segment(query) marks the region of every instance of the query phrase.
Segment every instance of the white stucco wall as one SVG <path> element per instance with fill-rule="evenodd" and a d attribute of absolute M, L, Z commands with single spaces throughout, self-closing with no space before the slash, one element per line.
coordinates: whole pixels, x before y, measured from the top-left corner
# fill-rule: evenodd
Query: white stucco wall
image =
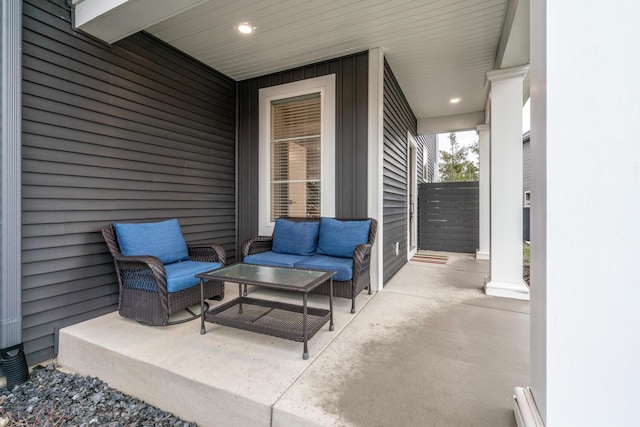
<path fill-rule="evenodd" d="M 636 52 L 640 31 L 637 19 L 640 13 L 640 4 L 633 0 L 622 0 L 613 5 L 585 2 L 532 2 L 531 109 L 532 187 L 531 386 L 547 426 L 623 426 L 637 423 L 636 397 L 640 374 L 640 309 L 640 279 L 637 266 L 640 237 L 640 147 L 637 134 L 640 117 L 640 80 L 637 76 L 640 59 Z"/>

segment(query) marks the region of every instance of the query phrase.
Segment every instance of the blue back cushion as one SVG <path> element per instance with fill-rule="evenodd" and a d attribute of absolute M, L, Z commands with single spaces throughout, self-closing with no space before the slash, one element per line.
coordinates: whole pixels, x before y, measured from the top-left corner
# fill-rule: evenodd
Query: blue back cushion
<path fill-rule="evenodd" d="M 138 223 L 130 224 L 118 223 L 114 224 L 121 253 L 126 256 L 131 256 L 148 255 L 158 257 L 163 264 L 168 264 L 179 261 L 189 259 L 188 250 L 187 245 L 183 236 L 177 218 L 165 221 L 152 223 Z"/>
<path fill-rule="evenodd" d="M 342 221 L 331 218 L 322 217 L 320 223 L 319 239 L 317 253 L 319 254 L 347 258 L 352 258 L 356 246 L 367 242 L 371 223 L 370 219 L 359 221 Z"/>
<path fill-rule="evenodd" d="M 310 221 L 296 222 L 280 218 L 275 221 L 273 237 L 272 251 L 278 253 L 307 256 L 315 253 L 319 230 L 319 222 L 315 221 Z"/>

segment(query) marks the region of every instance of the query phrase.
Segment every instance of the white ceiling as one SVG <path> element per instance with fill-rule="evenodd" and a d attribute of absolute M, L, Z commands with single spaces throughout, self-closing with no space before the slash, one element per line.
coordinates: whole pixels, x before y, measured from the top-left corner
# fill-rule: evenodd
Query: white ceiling
<path fill-rule="evenodd" d="M 154 19 L 155 25 L 139 24 L 138 29 L 143 29 L 235 80 L 242 80 L 378 47 L 382 49 L 417 118 L 425 119 L 484 111 L 487 103 L 486 72 L 504 65 L 513 66 L 528 62 L 528 18 L 529 0 L 191 0 L 181 4 L 171 0 L 117 0 L 117 3 L 133 5 L 126 10 L 121 6 L 115 7 L 103 21 L 94 21 L 105 30 L 129 21 L 131 29 L 137 23 Z M 254 35 L 240 35 L 235 29 L 236 25 L 247 21 L 257 28 Z M 92 0 L 73 0 L 79 4 L 91 6 Z M 463 98 L 459 104 L 448 103 L 453 96 Z M 151 10 L 158 9 L 158 18 L 153 18 Z"/>

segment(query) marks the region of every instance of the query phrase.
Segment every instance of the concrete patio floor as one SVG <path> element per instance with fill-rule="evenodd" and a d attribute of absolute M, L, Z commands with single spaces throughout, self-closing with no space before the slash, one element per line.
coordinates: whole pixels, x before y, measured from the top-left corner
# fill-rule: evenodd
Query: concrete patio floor
<path fill-rule="evenodd" d="M 513 410 L 513 388 L 529 384 L 529 302 L 485 296 L 481 287 L 489 268 L 488 261 L 478 261 L 470 255 L 450 253 L 445 265 L 408 262 L 381 292 L 370 296 L 363 293 L 356 300 L 357 314 L 349 314 L 349 300 L 336 298 L 334 306 L 336 330 L 331 333 L 326 325 L 309 343 L 310 359 L 302 360 L 303 344 L 207 323 L 207 334 L 199 335 L 199 320 L 167 327 L 147 327 L 113 313 L 62 329 L 60 333 L 58 363 L 68 371 L 99 377 L 113 387 L 203 426 L 516 426 Z M 289 294 L 254 290 L 250 295 L 298 302 Z M 327 306 L 327 297 L 311 296 L 310 305 Z M 237 296 L 237 285 L 227 285 L 226 300 Z"/>

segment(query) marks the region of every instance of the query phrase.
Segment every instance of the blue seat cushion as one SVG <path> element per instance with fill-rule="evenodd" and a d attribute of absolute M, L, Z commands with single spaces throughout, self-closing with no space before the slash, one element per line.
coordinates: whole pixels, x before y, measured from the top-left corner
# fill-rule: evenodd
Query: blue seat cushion
<path fill-rule="evenodd" d="M 265 265 L 279 267 L 293 267 L 295 263 L 303 260 L 306 256 L 278 253 L 271 251 L 264 252 L 246 256 L 243 260 L 244 263 L 252 264 Z"/>
<path fill-rule="evenodd" d="M 164 264 L 170 264 L 179 261 L 189 259 L 188 249 L 177 219 L 169 219 L 171 220 L 151 223 L 118 223 L 114 224 L 121 253 L 126 256 L 135 256 L 148 255 L 156 257 Z"/>
<path fill-rule="evenodd" d="M 353 258 L 342 258 L 316 254 L 305 258 L 294 265 L 295 268 L 302 268 L 329 271 L 336 271 L 336 275 L 333 276 L 333 280 L 342 281 L 348 281 L 352 280 L 353 272 Z"/>
<path fill-rule="evenodd" d="M 171 293 L 183 290 L 200 283 L 200 279 L 193 277 L 197 274 L 212 270 L 219 269 L 222 264 L 215 262 L 183 261 L 165 265 L 165 269 L 167 280 L 167 291 Z"/>
<path fill-rule="evenodd" d="M 318 243 L 317 254 L 346 258 L 352 258 L 354 253 L 355 247 L 360 244 L 367 243 L 371 223 L 371 219 L 355 221 L 345 221 L 337 220 L 332 218 L 322 217 L 320 223 L 319 238 Z"/>
<path fill-rule="evenodd" d="M 275 223 L 272 248 L 273 252 L 287 254 L 308 256 L 315 253 L 318 238 L 319 228 L 319 221 L 310 221 L 296 222 L 281 218 L 277 218 Z"/>

